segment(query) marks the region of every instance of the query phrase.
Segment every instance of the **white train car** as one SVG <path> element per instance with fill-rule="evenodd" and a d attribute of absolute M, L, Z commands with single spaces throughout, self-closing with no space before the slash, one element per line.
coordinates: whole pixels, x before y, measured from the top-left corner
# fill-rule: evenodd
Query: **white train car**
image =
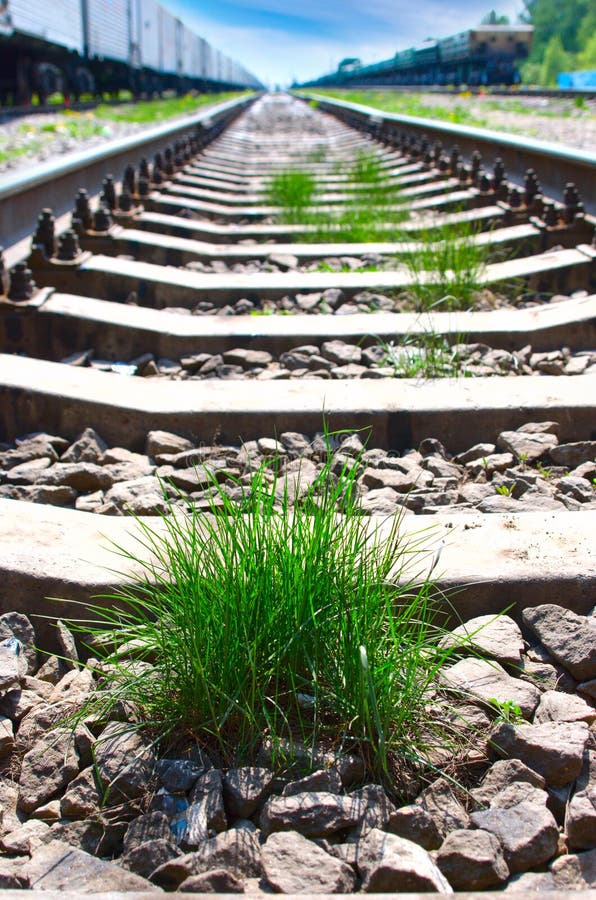
<path fill-rule="evenodd" d="M 179 67 L 178 74 L 185 77 L 192 77 L 193 73 L 194 56 L 195 36 L 183 23 L 180 23 L 179 34 Z"/>
<path fill-rule="evenodd" d="M 141 65 L 145 68 L 157 71 L 160 69 L 161 58 L 160 15 L 160 7 L 157 0 L 137 0 L 139 12 L 138 19 L 138 40 L 140 44 Z"/>
<path fill-rule="evenodd" d="M 81 0 L 19 0 L 5 0 L 5 5 L 1 1 L 3 30 L 5 34 L 20 34 L 31 37 L 72 50 L 82 54 L 84 49 L 83 18 Z"/>
<path fill-rule="evenodd" d="M 160 7 L 160 71 L 170 74 L 176 74 L 178 70 L 178 19 L 166 10 Z"/>
<path fill-rule="evenodd" d="M 85 0 L 87 9 L 86 21 L 87 41 L 87 49 L 89 57 L 95 57 L 129 63 L 131 39 L 130 29 L 129 0 Z"/>

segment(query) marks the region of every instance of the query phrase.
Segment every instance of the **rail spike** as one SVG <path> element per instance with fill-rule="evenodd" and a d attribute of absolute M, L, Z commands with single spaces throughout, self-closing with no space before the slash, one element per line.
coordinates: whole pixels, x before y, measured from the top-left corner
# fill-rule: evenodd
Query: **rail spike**
<path fill-rule="evenodd" d="M 73 217 L 82 223 L 84 229 L 87 230 L 91 229 L 93 222 L 93 217 L 90 206 L 88 192 L 82 188 L 78 192 L 75 201 L 75 206 L 73 214 Z"/>
<path fill-rule="evenodd" d="M 10 285 L 8 293 L 9 299 L 15 301 L 27 301 L 36 293 L 37 287 L 33 279 L 31 270 L 28 268 L 26 263 L 21 262 L 15 265 L 10 272 Z"/>
<path fill-rule="evenodd" d="M 93 230 L 99 233 L 104 233 L 108 231 L 112 225 L 111 209 L 101 205 L 96 211 L 93 218 Z"/>
<path fill-rule="evenodd" d="M 74 261 L 81 253 L 81 249 L 79 244 L 77 235 L 73 229 L 69 229 L 60 236 L 57 258 L 62 261 Z"/>
<path fill-rule="evenodd" d="M 3 253 L 4 249 L 1 245 L 0 248 L 0 296 L 7 296 L 9 291 L 9 277 Z"/>
<path fill-rule="evenodd" d="M 103 189 L 103 200 L 110 210 L 115 210 L 117 203 L 116 193 L 113 175 L 109 174 L 105 178 L 102 185 Z"/>
<path fill-rule="evenodd" d="M 55 220 L 52 209 L 44 208 L 39 215 L 37 225 L 32 240 L 33 247 L 40 247 L 45 257 L 49 259 L 55 256 L 56 249 L 55 226 Z"/>

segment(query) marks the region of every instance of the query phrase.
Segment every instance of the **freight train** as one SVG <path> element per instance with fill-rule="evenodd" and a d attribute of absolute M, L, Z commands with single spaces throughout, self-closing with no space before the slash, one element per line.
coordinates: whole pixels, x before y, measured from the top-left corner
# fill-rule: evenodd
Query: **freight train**
<path fill-rule="evenodd" d="M 464 85 L 471 86 L 516 84 L 520 81 L 517 63 L 529 55 L 534 27 L 526 25 L 504 26 L 491 26 L 487 25 L 468 30 L 443 39 L 426 41 L 421 46 L 397 52 L 392 58 L 363 67 L 356 58 L 345 59 L 336 72 L 304 84 L 302 87 L 390 85 Z"/>
<path fill-rule="evenodd" d="M 136 96 L 160 93 L 165 90 L 185 91 L 194 88 L 204 91 L 262 87 L 258 79 L 239 64 L 211 46 L 206 40 L 193 32 L 155 0 L 0 0 L 0 105 L 27 104 L 35 93 L 42 104 L 56 91 L 76 101 L 83 95 L 113 95 L 125 88 Z"/>

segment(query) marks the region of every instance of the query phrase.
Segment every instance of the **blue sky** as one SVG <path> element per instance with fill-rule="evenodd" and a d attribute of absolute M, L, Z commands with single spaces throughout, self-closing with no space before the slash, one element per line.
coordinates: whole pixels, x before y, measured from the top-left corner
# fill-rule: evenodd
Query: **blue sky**
<path fill-rule="evenodd" d="M 475 26 L 491 7 L 491 0 L 446 0 L 423 0 L 419 3 L 406 0 L 319 0 L 302 0 L 294 5 L 281 0 L 161 0 L 165 6 L 214 45 L 246 66 L 266 83 L 286 85 L 295 77 L 302 80 L 331 71 L 344 56 L 360 56 L 366 63 L 391 56 L 396 50 L 407 48 L 429 37 L 441 37 Z M 522 7 L 521 0 L 504 0 L 494 8 L 515 18 Z"/>

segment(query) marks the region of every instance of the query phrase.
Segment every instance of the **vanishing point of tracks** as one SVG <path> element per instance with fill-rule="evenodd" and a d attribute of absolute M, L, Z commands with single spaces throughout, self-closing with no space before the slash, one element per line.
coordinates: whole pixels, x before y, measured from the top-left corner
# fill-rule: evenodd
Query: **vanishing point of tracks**
<path fill-rule="evenodd" d="M 594 224 L 572 184 L 557 196 L 543 197 L 539 170 L 515 181 L 486 148 L 470 156 L 382 117 L 326 102 L 324 112 L 296 99 L 266 95 L 233 120 L 211 113 L 200 135 L 182 136 L 152 159 L 126 168 L 122 182 L 106 178 L 100 203 L 78 192 L 72 228 L 58 235 L 51 212 L 41 212 L 29 260 L 2 271 L 0 386 L 0 509 L 5 525 L 1 565 L 8 607 L 52 609 L 48 595 L 82 599 L 109 583 L 110 556 L 100 535 L 125 541 L 128 509 L 145 516 L 164 509 L 160 484 L 170 483 L 201 508 L 208 508 L 210 484 L 198 467 L 204 464 L 231 493 L 264 457 L 280 456 L 282 471 L 299 470 L 308 487 L 329 451 L 320 435 L 324 421 L 332 433 L 338 465 L 366 443 L 362 488 L 365 511 L 381 517 L 407 509 L 403 528 L 414 532 L 431 520 L 444 544 L 440 583 L 461 588 L 456 600 L 463 615 L 556 601 L 584 613 L 594 604 L 596 571 L 590 540 L 596 525 L 596 320 Z M 272 176 L 295 168 L 315 175 L 321 208 L 339 213 L 355 191 L 345 173 L 361 154 L 375 157 L 388 185 L 397 186 L 410 214 L 399 226 L 399 238 L 369 243 L 312 242 L 314 225 L 284 224 L 266 198 Z M 491 246 L 479 276 L 476 310 L 416 312 L 409 302 L 416 280 L 432 279 L 433 272 L 414 273 L 409 261 L 426 241 L 441 243 L 447 227 L 469 226 L 472 243 Z M 457 356 L 460 377 L 434 377 L 411 366 L 439 346 L 442 357 L 435 375 L 456 374 L 449 367 Z M 39 209 L 47 205 L 39 188 Z"/>

